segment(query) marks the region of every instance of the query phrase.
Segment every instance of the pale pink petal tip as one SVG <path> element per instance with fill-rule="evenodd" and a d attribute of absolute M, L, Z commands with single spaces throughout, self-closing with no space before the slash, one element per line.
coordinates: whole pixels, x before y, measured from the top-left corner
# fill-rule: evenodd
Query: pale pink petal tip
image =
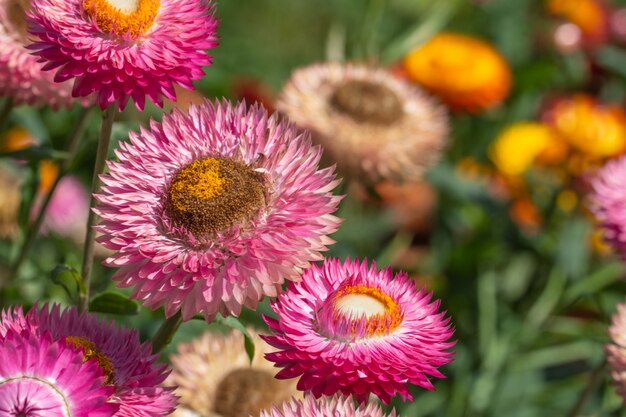
<path fill-rule="evenodd" d="M 379 404 L 372 402 L 355 406 L 354 400 L 350 397 L 346 397 L 336 396 L 317 399 L 311 395 L 306 395 L 304 399 L 293 399 L 279 407 L 274 406 L 269 410 L 262 411 L 260 417 L 396 417 L 395 408 L 387 415 L 384 414 Z"/>

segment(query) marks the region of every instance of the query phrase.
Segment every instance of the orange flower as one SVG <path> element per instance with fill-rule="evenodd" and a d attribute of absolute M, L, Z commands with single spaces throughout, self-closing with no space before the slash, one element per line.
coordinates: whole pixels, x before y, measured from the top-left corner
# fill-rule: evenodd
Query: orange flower
<path fill-rule="evenodd" d="M 606 38 L 608 25 L 608 14 L 602 4 L 597 0 L 547 0 L 546 8 L 551 14 L 562 17 L 575 24 L 580 28 L 584 36 L 593 40 L 601 41 Z"/>
<path fill-rule="evenodd" d="M 0 148 L 4 151 L 9 152 L 21 150 L 25 149 L 29 147 L 37 145 L 38 142 L 29 131 L 21 127 L 15 127 L 10 129 L 4 134 L 2 139 Z"/>
<path fill-rule="evenodd" d="M 570 145 L 585 156 L 591 159 L 596 159 L 616 156 L 626 151 L 626 114 L 621 107 L 614 105 L 605 105 L 597 102 L 593 97 L 579 93 L 568 99 L 563 99 L 556 103 L 548 113 L 547 120 Z"/>
<path fill-rule="evenodd" d="M 538 231 L 542 224 L 543 220 L 540 211 L 530 197 L 520 197 L 512 202 L 509 213 L 513 221 L 526 231 L 532 233 Z"/>
<path fill-rule="evenodd" d="M 506 60 L 493 46 L 486 42 L 476 38 L 457 34 L 445 33 L 435 36 L 427 42 L 411 51 L 404 59 L 404 67 L 409 78 L 432 92 L 453 109 L 471 111 L 479 111 L 496 105 L 505 99 L 510 90 L 512 79 L 511 70 Z"/>

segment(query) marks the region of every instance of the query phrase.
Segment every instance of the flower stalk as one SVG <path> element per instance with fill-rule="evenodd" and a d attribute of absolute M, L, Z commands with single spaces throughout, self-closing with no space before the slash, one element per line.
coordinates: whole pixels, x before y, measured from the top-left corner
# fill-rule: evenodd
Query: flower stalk
<path fill-rule="evenodd" d="M 104 111 L 98 142 L 96 158 L 92 180 L 90 207 L 84 244 L 83 260 L 82 265 L 81 274 L 84 284 L 84 290 L 79 295 L 79 311 L 88 311 L 88 306 L 94 254 L 95 240 L 95 231 L 94 227 L 97 220 L 95 212 L 93 211 L 96 201 L 94 195 L 99 192 L 101 184 L 100 176 L 104 171 L 106 159 L 108 152 L 112 129 L 116 113 L 116 109 L 115 104 L 110 104 Z"/>

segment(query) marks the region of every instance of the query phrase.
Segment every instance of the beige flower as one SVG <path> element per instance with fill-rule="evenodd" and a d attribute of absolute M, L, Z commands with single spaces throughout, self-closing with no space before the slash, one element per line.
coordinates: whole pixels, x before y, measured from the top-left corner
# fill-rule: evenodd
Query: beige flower
<path fill-rule="evenodd" d="M 274 378 L 276 372 L 272 364 L 264 358 L 264 354 L 273 350 L 255 332 L 250 331 L 254 341 L 255 354 L 251 364 L 245 351 L 243 335 L 237 331 L 233 331 L 226 335 L 212 332 L 208 332 L 191 342 L 180 344 L 177 353 L 171 357 L 173 371 L 165 384 L 178 385 L 176 392 L 180 397 L 179 406 L 172 417 L 258 417 L 261 410 L 268 409 L 273 405 L 278 405 L 294 396 L 300 396 L 295 386 L 296 380 L 278 380 Z"/>
<path fill-rule="evenodd" d="M 279 99 L 277 109 L 288 115 L 300 128 L 310 129 L 316 141 L 323 146 L 326 155 L 345 174 L 361 180 L 376 181 L 383 179 L 404 180 L 421 178 L 425 170 L 437 162 L 446 144 L 449 127 L 446 111 L 424 92 L 402 80 L 396 78 L 386 70 L 357 64 L 328 63 L 315 65 L 294 71 Z"/>

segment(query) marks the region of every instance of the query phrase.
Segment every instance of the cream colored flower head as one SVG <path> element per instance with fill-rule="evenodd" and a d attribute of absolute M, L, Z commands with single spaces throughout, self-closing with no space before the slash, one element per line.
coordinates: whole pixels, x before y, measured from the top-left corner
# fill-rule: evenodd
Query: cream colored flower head
<path fill-rule="evenodd" d="M 259 417 L 261 410 L 270 409 L 272 405 L 280 406 L 282 402 L 294 396 L 301 397 L 296 388 L 296 380 L 278 380 L 274 378 L 275 372 L 273 364 L 264 358 L 264 354 L 274 350 L 261 339 L 256 332 L 250 330 L 255 346 L 255 354 L 251 364 L 245 350 L 243 334 L 235 330 L 225 335 L 209 331 L 191 342 L 179 344 L 177 353 L 172 355 L 171 360 L 173 369 L 165 385 L 179 385 L 175 393 L 180 397 L 178 409 L 171 416 L 176 417 Z"/>
<path fill-rule="evenodd" d="M 314 138 L 324 149 L 324 156 L 337 166 L 346 175 L 364 181 L 420 179 L 427 169 L 437 162 L 447 142 L 449 128 L 447 112 L 429 96 L 417 87 L 395 77 L 385 69 L 358 64 L 325 63 L 296 70 L 285 86 L 276 107 L 302 128 L 311 130 Z"/>

